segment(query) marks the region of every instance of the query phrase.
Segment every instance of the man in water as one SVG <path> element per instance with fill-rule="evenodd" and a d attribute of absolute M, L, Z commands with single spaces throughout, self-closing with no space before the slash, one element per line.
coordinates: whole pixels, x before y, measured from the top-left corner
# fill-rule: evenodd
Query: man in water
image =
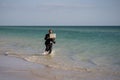
<path fill-rule="evenodd" d="M 54 33 L 53 32 L 50 28 L 47 35 L 46 33 L 44 40 L 45 38 L 45 46 L 46 46 L 45 50 L 45 54 L 51 54 L 52 50 L 52 46 L 54 42 L 55 45 L 56 41 L 55 43 L 55 38 L 50 38 L 50 34 Z"/>

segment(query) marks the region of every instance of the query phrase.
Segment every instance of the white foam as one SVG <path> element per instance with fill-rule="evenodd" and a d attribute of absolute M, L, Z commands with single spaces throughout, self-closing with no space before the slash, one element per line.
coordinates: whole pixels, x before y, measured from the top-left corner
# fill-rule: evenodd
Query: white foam
<path fill-rule="evenodd" d="M 44 55 L 49 55 L 54 56 L 55 55 L 55 51 L 54 50 L 50 53 L 52 54 L 50 54 L 46 51 L 41 54 L 43 55 L 46 56 Z"/>

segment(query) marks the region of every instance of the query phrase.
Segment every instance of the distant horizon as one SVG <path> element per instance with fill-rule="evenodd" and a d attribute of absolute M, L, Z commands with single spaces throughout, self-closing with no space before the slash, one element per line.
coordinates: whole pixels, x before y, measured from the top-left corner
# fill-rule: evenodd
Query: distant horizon
<path fill-rule="evenodd" d="M 36 26 L 40 27 L 44 26 L 42 27 L 46 26 L 44 27 L 51 26 L 55 27 L 56 26 L 56 27 L 69 26 L 82 27 L 92 26 L 90 27 L 95 26 L 111 26 L 115 27 L 113 26 L 119 27 L 120 25 L 1 25 L 0 26 L 34 26 L 38 27 Z"/>

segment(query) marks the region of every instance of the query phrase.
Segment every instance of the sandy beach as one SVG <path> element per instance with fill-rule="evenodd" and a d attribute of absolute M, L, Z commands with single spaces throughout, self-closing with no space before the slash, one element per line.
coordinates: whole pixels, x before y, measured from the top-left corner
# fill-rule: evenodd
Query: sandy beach
<path fill-rule="evenodd" d="M 95 70 L 87 71 L 83 70 L 79 71 L 73 70 L 67 70 L 54 68 L 44 65 L 28 62 L 26 61 L 15 57 L 3 55 L 0 55 L 0 79 L 3 80 L 119 80 L 120 76 L 120 73 L 109 72 L 100 70 Z"/>

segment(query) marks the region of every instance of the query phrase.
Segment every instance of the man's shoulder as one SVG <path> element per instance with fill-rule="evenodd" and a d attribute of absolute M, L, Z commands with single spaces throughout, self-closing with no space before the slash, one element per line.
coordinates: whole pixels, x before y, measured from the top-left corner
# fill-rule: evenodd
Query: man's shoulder
<path fill-rule="evenodd" d="M 44 35 L 47 36 L 49 36 L 49 34 Z"/>
<path fill-rule="evenodd" d="M 46 36 L 48 35 L 50 34 L 46 34 Z"/>

